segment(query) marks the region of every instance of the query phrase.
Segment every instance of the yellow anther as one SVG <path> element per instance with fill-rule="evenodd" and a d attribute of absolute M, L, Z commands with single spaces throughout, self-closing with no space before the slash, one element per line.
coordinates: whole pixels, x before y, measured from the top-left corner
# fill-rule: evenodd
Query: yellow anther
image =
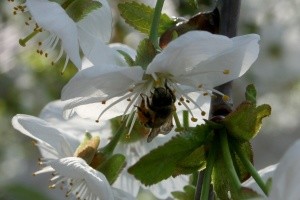
<path fill-rule="evenodd" d="M 197 118 L 193 117 L 191 119 L 192 122 L 197 122 L 199 120 Z"/>
<path fill-rule="evenodd" d="M 223 74 L 227 74 L 225 75 L 230 74 L 230 70 L 229 69 L 225 69 L 223 72 Z"/>
<path fill-rule="evenodd" d="M 224 95 L 223 97 L 222 95 L 222 100 L 225 101 L 229 101 L 230 99 L 230 97 L 226 95 Z"/>

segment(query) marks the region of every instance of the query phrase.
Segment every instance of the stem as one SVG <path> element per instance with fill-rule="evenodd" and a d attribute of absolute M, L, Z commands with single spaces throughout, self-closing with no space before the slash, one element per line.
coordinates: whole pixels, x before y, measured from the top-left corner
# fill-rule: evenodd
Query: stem
<path fill-rule="evenodd" d="M 234 148 L 238 156 L 241 160 L 242 163 L 246 169 L 251 175 L 254 179 L 265 194 L 266 195 L 268 196 L 268 189 L 266 185 L 259 175 L 254 167 L 243 151 L 236 145 L 234 145 Z"/>
<path fill-rule="evenodd" d="M 157 1 L 154 12 L 151 27 L 149 38 L 149 39 L 152 43 L 156 49 L 159 49 L 158 32 L 159 25 L 161 13 L 164 2 L 164 0 L 157 0 Z"/>
<path fill-rule="evenodd" d="M 206 169 L 204 174 L 202 186 L 201 195 L 200 199 L 203 200 L 207 200 L 209 199 L 210 189 L 211 181 L 211 177 L 213 169 L 216 156 L 216 152 L 215 147 L 211 147 L 210 151 L 209 152 L 208 159 L 206 165 Z"/>
<path fill-rule="evenodd" d="M 184 110 L 183 113 L 183 126 L 185 129 L 189 128 L 189 114 L 187 110 Z"/>
<path fill-rule="evenodd" d="M 124 132 L 125 124 L 126 124 L 125 120 L 124 120 L 112 139 L 102 150 L 102 151 L 104 154 L 111 155 L 113 152 L 120 139 L 125 131 Z"/>
<path fill-rule="evenodd" d="M 241 184 L 238 176 L 235 170 L 234 164 L 233 164 L 232 160 L 228 143 L 228 140 L 227 135 L 225 131 L 221 131 L 220 134 L 221 147 L 222 149 L 223 157 L 229 173 L 231 176 L 233 183 L 235 187 L 235 189 L 239 190 L 241 188 Z"/>

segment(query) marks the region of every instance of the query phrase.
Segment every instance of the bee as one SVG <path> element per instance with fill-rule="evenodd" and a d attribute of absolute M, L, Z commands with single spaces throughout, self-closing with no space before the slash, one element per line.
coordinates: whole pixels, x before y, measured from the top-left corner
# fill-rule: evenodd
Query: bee
<path fill-rule="evenodd" d="M 136 106 L 138 110 L 137 111 L 138 117 L 141 123 L 146 127 L 151 129 L 148 135 L 147 142 L 151 142 L 158 134 L 167 134 L 172 130 L 173 126 L 172 119 L 173 119 L 172 115 L 176 108 L 174 104 L 176 100 L 176 98 L 172 90 L 168 86 L 166 81 L 164 87 L 158 87 L 154 89 L 154 92 L 151 92 L 151 98 L 144 94 L 140 94 L 142 99 L 140 106 Z"/>

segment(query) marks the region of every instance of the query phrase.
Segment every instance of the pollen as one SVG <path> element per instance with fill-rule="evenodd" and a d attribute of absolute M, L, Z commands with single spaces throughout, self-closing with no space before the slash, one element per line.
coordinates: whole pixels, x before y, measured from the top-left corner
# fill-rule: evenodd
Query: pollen
<path fill-rule="evenodd" d="M 226 95 L 223 95 L 222 98 L 223 101 L 229 101 L 230 99 L 230 97 Z"/>
<path fill-rule="evenodd" d="M 223 74 L 228 75 L 226 74 L 230 74 L 230 70 L 229 69 L 225 69 L 223 72 Z"/>

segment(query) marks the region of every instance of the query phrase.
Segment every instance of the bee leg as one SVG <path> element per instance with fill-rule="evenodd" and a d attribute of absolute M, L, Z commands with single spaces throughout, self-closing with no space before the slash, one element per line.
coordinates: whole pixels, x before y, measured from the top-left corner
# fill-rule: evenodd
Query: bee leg
<path fill-rule="evenodd" d="M 175 97 L 174 93 L 168 85 L 167 82 L 167 80 L 165 80 L 165 84 L 164 85 L 166 89 L 171 96 L 172 97 L 172 101 L 175 102 L 176 100 L 176 95 Z"/>

